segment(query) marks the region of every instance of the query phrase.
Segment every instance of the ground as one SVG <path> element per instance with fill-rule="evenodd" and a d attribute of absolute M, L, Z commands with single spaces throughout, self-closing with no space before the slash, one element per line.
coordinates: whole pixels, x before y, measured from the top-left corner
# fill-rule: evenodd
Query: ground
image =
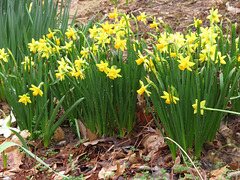
<path fill-rule="evenodd" d="M 13 157 L 10 157 L 8 169 L 2 169 L 2 159 L 0 159 L 0 177 L 12 177 L 12 179 L 59 179 L 60 177 L 52 172 L 52 170 L 76 177 L 81 175 L 89 179 L 100 179 L 115 172 L 111 179 L 130 179 L 139 174 L 145 180 L 150 172 L 153 178 L 158 179 L 158 176 L 169 178 L 178 179 L 183 174 L 184 170 L 178 171 L 172 169 L 173 165 L 179 165 L 181 168 L 182 163 L 180 151 L 175 161 L 173 161 L 168 147 L 156 126 L 151 116 L 146 117 L 140 109 L 137 113 L 137 119 L 139 126 L 135 127 L 135 132 L 131 135 L 124 138 L 110 137 L 104 137 L 94 140 L 80 143 L 77 137 L 71 130 L 66 123 L 59 128 L 52 143 L 49 147 L 44 148 L 41 141 L 30 142 L 30 148 L 34 154 L 44 160 L 53 170 L 45 169 L 41 166 L 32 158 L 28 158 L 17 150 L 11 149 L 14 153 Z M 119 12 L 123 12 L 137 16 L 140 11 L 162 19 L 172 30 L 181 32 L 185 30 L 189 24 L 193 23 L 193 17 L 201 19 L 204 23 L 211 7 L 219 8 L 219 13 L 233 22 L 240 22 L 239 14 L 240 12 L 240 2 L 231 0 L 137 0 L 133 0 L 133 4 L 126 5 L 125 0 L 120 0 L 117 6 Z M 222 178 L 227 165 L 229 170 L 234 170 L 239 173 L 240 152 L 238 150 L 240 143 L 240 117 L 229 115 L 222 123 L 214 141 L 205 143 L 202 151 L 202 155 L 199 161 L 202 165 L 198 167 L 203 177 L 213 179 Z M 76 20 L 86 23 L 93 15 L 96 15 L 95 21 L 102 18 L 110 12 L 113 12 L 114 4 L 109 0 L 72 0 L 71 12 L 70 13 L 72 18 L 77 9 Z M 0 101 L 0 108 L 7 114 L 9 114 L 9 108 L 6 102 Z M 140 26 L 139 29 L 143 33 L 149 30 L 144 26 Z M 86 133 L 86 136 L 90 139 L 95 139 L 94 135 Z M 189 167 L 195 176 L 196 171 Z M 0 137 L 0 143 L 6 139 Z M 237 33 L 239 34 L 240 29 L 238 25 Z M 223 24 L 228 24 L 225 19 Z M 194 150 L 189 150 L 190 154 Z"/>

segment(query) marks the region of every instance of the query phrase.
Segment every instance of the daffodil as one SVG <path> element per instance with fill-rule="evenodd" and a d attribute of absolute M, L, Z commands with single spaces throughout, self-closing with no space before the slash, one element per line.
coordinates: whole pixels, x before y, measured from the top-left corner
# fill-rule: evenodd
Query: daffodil
<path fill-rule="evenodd" d="M 90 49 L 94 55 L 96 55 L 98 51 L 98 47 L 94 42 L 92 47 L 90 47 Z"/>
<path fill-rule="evenodd" d="M 120 69 L 116 69 L 116 66 L 112 66 L 110 70 L 109 68 L 107 75 L 109 78 L 113 80 L 118 77 L 123 77 L 119 74 L 118 73 L 122 70 Z"/>
<path fill-rule="evenodd" d="M 63 57 L 62 57 L 60 61 L 57 61 L 59 65 L 58 69 L 62 70 L 67 71 L 67 69 L 69 69 L 68 63 L 65 61 Z"/>
<path fill-rule="evenodd" d="M 126 50 L 126 40 L 121 40 L 120 36 L 117 36 L 117 38 L 114 38 L 115 44 L 116 42 L 115 47 L 117 49 L 119 49 L 120 48 L 123 52 L 125 48 Z"/>
<path fill-rule="evenodd" d="M 87 60 L 84 60 L 78 56 L 77 59 L 78 57 L 78 59 L 74 61 L 74 66 L 75 64 L 76 69 L 81 69 L 84 63 L 85 65 L 86 61 Z"/>
<path fill-rule="evenodd" d="M 201 32 L 200 36 L 201 36 L 202 45 L 207 44 L 215 44 L 216 42 L 216 38 L 218 35 L 219 34 L 215 33 L 214 29 L 212 27 L 208 28 L 209 27 L 203 28 L 202 27 L 200 28 Z"/>
<path fill-rule="evenodd" d="M 33 91 L 33 95 L 36 96 L 39 94 L 41 97 L 43 94 L 43 93 L 40 89 L 40 87 L 38 87 L 32 84 L 32 86 L 31 84 L 32 88 L 28 88 L 32 91 Z"/>
<path fill-rule="evenodd" d="M 214 45 L 210 46 L 209 44 L 206 44 L 205 48 L 201 51 L 202 53 L 208 55 L 206 56 L 210 57 L 210 59 L 214 61 L 215 59 L 216 47 L 218 46 Z"/>
<path fill-rule="evenodd" d="M 202 20 L 198 19 L 197 20 L 194 16 L 194 26 L 197 27 L 198 27 L 198 25 L 202 24 Z"/>
<path fill-rule="evenodd" d="M 88 48 L 85 48 L 83 47 L 80 53 L 82 56 L 83 59 L 84 57 L 87 58 L 89 54 L 89 52 Z"/>
<path fill-rule="evenodd" d="M 75 33 L 76 33 L 74 29 L 70 27 L 71 28 L 67 29 L 67 32 L 65 33 L 69 39 L 70 38 L 72 37 L 75 41 L 76 40 L 76 36 Z"/>
<path fill-rule="evenodd" d="M 112 29 L 114 25 L 113 24 L 109 24 L 107 20 L 105 23 L 106 24 L 101 24 L 102 27 L 104 32 L 105 32 L 110 35 L 111 33 L 112 35 L 111 31 L 112 33 Z"/>
<path fill-rule="evenodd" d="M 58 47 L 59 46 L 61 45 L 60 40 L 60 38 L 56 39 L 56 43 Z"/>
<path fill-rule="evenodd" d="M 108 63 L 106 62 L 105 64 L 101 59 L 100 64 L 96 64 L 96 66 L 100 69 L 98 70 L 102 72 L 105 71 L 103 72 L 108 73 Z"/>
<path fill-rule="evenodd" d="M 137 90 L 137 92 L 140 96 L 141 95 L 145 92 L 146 92 L 147 96 L 150 96 L 151 92 L 147 91 L 147 86 L 148 88 L 149 84 L 145 86 L 144 87 L 144 83 L 140 80 L 139 80 L 141 87 L 141 88 Z"/>
<path fill-rule="evenodd" d="M 153 21 L 154 22 L 150 24 L 150 28 L 155 28 L 157 32 L 158 26 L 159 24 L 161 24 L 156 22 L 156 17 L 154 17 Z"/>
<path fill-rule="evenodd" d="M 56 76 L 56 78 L 60 78 L 60 81 L 65 80 L 65 73 L 60 69 L 59 68 L 59 72 L 55 74 Z"/>
<path fill-rule="evenodd" d="M 49 33 L 49 34 L 46 35 L 48 38 L 49 39 L 53 37 L 56 32 L 52 32 L 50 28 L 48 29 Z"/>
<path fill-rule="evenodd" d="M 117 12 L 117 8 L 114 8 L 114 13 L 109 13 L 109 18 L 115 18 L 115 21 L 117 21 L 118 13 Z"/>
<path fill-rule="evenodd" d="M 5 53 L 5 49 L 3 48 L 1 49 L 0 50 L 0 60 L 3 59 L 3 61 L 8 62 L 7 57 L 9 56 L 7 55 L 9 54 Z"/>
<path fill-rule="evenodd" d="M 146 60 L 147 56 L 143 56 L 139 50 L 138 49 L 138 54 L 139 58 L 136 60 L 135 60 L 138 65 L 140 65 Z"/>
<path fill-rule="evenodd" d="M 198 106 L 197 108 L 198 104 L 198 99 L 196 99 L 195 102 L 196 103 L 191 106 L 194 108 L 194 114 L 198 113 L 197 112 Z M 206 101 L 204 100 L 200 102 L 200 107 L 205 107 L 205 105 Z M 204 111 L 202 108 L 200 111 L 201 115 L 205 114 L 204 113 Z"/>
<path fill-rule="evenodd" d="M 220 62 L 220 64 L 226 64 L 226 61 L 224 60 L 226 56 L 222 56 L 220 51 L 219 53 L 218 51 L 217 56 L 218 57 L 215 62 L 216 63 L 218 63 L 218 59 Z"/>
<path fill-rule="evenodd" d="M 214 10 L 213 7 L 210 11 L 211 14 L 208 16 L 207 15 L 207 19 L 210 19 L 210 24 L 213 24 L 215 22 L 219 22 L 220 21 L 219 18 L 223 16 L 222 15 L 218 15 L 218 9 Z"/>
<path fill-rule="evenodd" d="M 164 96 L 161 96 L 161 98 L 166 99 L 165 103 L 169 104 L 173 102 L 174 103 L 176 104 L 177 102 L 175 101 L 179 101 L 179 98 L 176 97 L 171 94 L 167 93 L 169 92 L 163 91 Z"/>
<path fill-rule="evenodd" d="M 147 15 L 146 17 L 145 12 L 141 13 L 141 11 L 139 16 L 137 16 L 137 20 L 140 21 L 142 21 L 145 25 L 146 23 L 146 19 Z"/>
<path fill-rule="evenodd" d="M 195 65 L 195 63 L 188 61 L 190 60 L 190 56 L 185 57 L 185 59 L 181 54 L 180 58 L 181 59 L 177 61 L 180 63 L 179 66 L 178 66 L 180 70 L 184 71 L 186 67 L 189 71 L 193 71 L 192 70 L 190 67 Z"/>
<path fill-rule="evenodd" d="M 25 95 L 19 95 L 19 99 L 20 98 L 18 102 L 20 102 L 26 105 L 28 104 L 26 103 L 31 103 L 30 96 L 29 98 L 28 94 L 23 94 Z"/>
<path fill-rule="evenodd" d="M 70 43 L 65 42 L 66 45 L 65 46 L 67 50 L 71 52 L 73 47 L 73 41 L 68 42 Z"/>
<path fill-rule="evenodd" d="M 28 56 L 25 56 L 25 61 L 20 64 L 24 65 L 24 67 L 25 71 L 28 67 L 28 71 L 30 68 L 30 64 L 33 68 L 34 64 L 32 57 L 31 56 L 31 60 Z"/>
<path fill-rule="evenodd" d="M 76 80 L 79 76 L 82 80 L 83 79 L 85 78 L 85 76 L 83 72 L 85 70 L 79 69 L 81 70 L 75 70 L 75 68 L 72 68 L 70 74 L 76 78 Z"/>
<path fill-rule="evenodd" d="M 95 24 L 92 29 L 90 28 L 89 30 L 90 34 L 90 38 L 94 38 L 98 37 L 99 32 L 99 28 L 95 27 L 97 26 Z"/>
<path fill-rule="evenodd" d="M 98 44 L 102 44 L 102 47 L 104 47 L 105 43 L 110 43 L 110 39 L 108 38 L 108 34 L 105 32 L 100 33 L 100 36 L 96 37 L 97 41 L 98 39 Z"/>
<path fill-rule="evenodd" d="M 175 53 L 170 53 L 170 57 L 174 57 L 172 58 L 176 57 L 177 54 Z"/>

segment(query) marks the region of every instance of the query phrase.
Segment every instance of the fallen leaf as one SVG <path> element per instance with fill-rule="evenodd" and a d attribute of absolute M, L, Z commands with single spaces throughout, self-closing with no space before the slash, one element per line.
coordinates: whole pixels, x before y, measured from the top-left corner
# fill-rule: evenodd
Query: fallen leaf
<path fill-rule="evenodd" d="M 141 150 L 138 152 L 136 152 L 132 154 L 130 154 L 129 158 L 129 162 L 134 163 L 132 164 L 138 163 L 142 161 L 142 151 Z"/>
<path fill-rule="evenodd" d="M 79 129 L 80 135 L 81 133 L 81 138 L 83 139 L 87 139 L 87 130 L 85 126 L 81 120 L 76 121 L 78 122 Z"/>
<path fill-rule="evenodd" d="M 147 151 L 152 151 L 152 149 L 155 153 L 164 143 L 164 138 L 159 130 L 158 129 L 154 132 L 156 133 L 150 133 L 144 136 L 142 142 L 142 144 Z"/>
<path fill-rule="evenodd" d="M 235 14 L 236 14 L 240 13 L 240 8 L 237 8 L 229 6 L 228 5 L 227 9 L 230 13 Z"/>
<path fill-rule="evenodd" d="M 90 129 L 88 129 L 86 130 L 87 134 L 87 139 L 89 139 L 91 141 L 96 140 L 98 137 L 98 135 L 94 133 L 92 133 Z"/>
<path fill-rule="evenodd" d="M 104 179 L 109 178 L 113 176 L 114 176 L 115 172 L 116 172 L 120 175 L 124 173 L 125 169 L 125 163 L 121 165 L 118 162 L 118 165 L 116 165 L 108 167 L 103 167 L 99 173 L 98 176 L 99 179 Z"/>
<path fill-rule="evenodd" d="M 65 140 L 65 134 L 61 127 L 58 127 L 54 133 L 53 140 L 56 142 L 61 142 L 59 141 Z"/>
<path fill-rule="evenodd" d="M 227 165 L 225 166 L 220 168 L 212 171 L 211 172 L 210 180 L 221 179 L 226 172 Z"/>
<path fill-rule="evenodd" d="M 88 142 L 83 143 L 84 146 L 87 146 L 92 145 L 93 146 L 99 143 L 100 142 L 104 142 L 107 140 L 105 139 L 98 139 Z"/>

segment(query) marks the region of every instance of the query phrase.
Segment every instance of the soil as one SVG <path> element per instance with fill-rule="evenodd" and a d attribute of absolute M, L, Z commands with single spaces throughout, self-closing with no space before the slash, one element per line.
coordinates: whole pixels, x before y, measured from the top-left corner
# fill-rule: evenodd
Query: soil
<path fill-rule="evenodd" d="M 159 132 L 151 115 L 146 117 L 140 109 L 137 115 L 138 125 L 133 135 L 124 138 L 110 137 L 103 137 L 99 139 L 80 143 L 76 134 L 74 134 L 68 124 L 62 125 L 49 147 L 44 148 L 41 141 L 30 142 L 30 148 L 35 155 L 44 160 L 52 169 L 50 170 L 38 165 L 38 163 L 35 159 L 22 154 L 12 160 L 15 164 L 13 169 L 11 162 L 7 169 L 4 169 L 2 165 L 2 159 L 0 159 L 0 179 L 5 177 L 11 177 L 11 179 L 61 179 L 59 175 L 55 174 L 52 170 L 74 177 L 84 177 L 87 179 L 100 179 L 109 173 L 116 173 L 109 179 L 132 179 L 137 174 L 144 179 L 151 176 L 154 179 L 159 179 L 159 176 L 169 179 L 179 179 L 184 176 L 184 170 L 178 172 L 173 169 L 173 165 L 177 165 L 182 166 L 183 162 L 180 151 L 176 159 L 177 160 L 173 161 L 170 151 Z M 185 31 L 189 24 L 193 23 L 193 17 L 200 19 L 204 22 L 203 26 L 208 26 L 206 18 L 211 8 L 219 9 L 219 14 L 223 15 L 225 28 L 227 25 L 227 17 L 233 23 L 240 23 L 240 4 L 238 0 L 153 0 L 134 0 L 132 4 L 126 5 L 126 0 L 120 0 L 117 6 L 118 12 L 121 12 L 138 16 L 140 11 L 161 19 L 175 32 L 180 32 Z M 239 173 L 240 163 L 240 117 L 229 115 L 222 123 L 214 141 L 205 143 L 202 152 L 199 169 L 204 179 L 208 177 L 211 179 L 224 179 L 224 174 L 226 169 L 235 171 L 238 175 L 233 175 L 236 179 L 240 177 Z M 101 20 L 104 16 L 113 11 L 115 5 L 109 0 L 72 0 L 70 15 L 72 19 L 77 9 L 76 18 L 76 22 L 81 22 L 86 23 L 96 14 L 94 21 Z M 8 115 L 10 110 L 6 102 L 0 101 L 0 109 Z M 150 30 L 149 26 L 140 26 L 139 28 L 143 33 Z M 193 168 L 189 168 L 195 176 L 196 172 Z M 6 139 L 0 137 L 0 143 Z M 189 153 L 193 155 L 193 150 L 189 149 Z M 239 34 L 240 29 L 238 25 L 237 33 Z M 151 23 L 149 18 L 147 24 Z M 88 137 L 93 137 L 93 135 L 88 135 Z M 222 162 L 221 166 L 218 162 Z M 0 114 L 1 119 L 3 114 Z M 163 173 L 164 169 L 167 172 Z"/>

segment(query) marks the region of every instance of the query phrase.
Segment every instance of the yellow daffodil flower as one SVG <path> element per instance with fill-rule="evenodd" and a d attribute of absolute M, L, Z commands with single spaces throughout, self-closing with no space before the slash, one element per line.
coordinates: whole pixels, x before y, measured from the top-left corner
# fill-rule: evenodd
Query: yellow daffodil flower
<path fill-rule="evenodd" d="M 8 62 L 7 57 L 9 56 L 7 55 L 9 54 L 5 53 L 5 49 L 3 48 L 1 49 L 0 50 L 0 60 L 3 59 L 3 61 Z"/>
<path fill-rule="evenodd" d="M 176 57 L 177 54 L 175 53 L 170 53 L 170 57 L 174 57 L 172 58 Z"/>
<path fill-rule="evenodd" d="M 195 101 L 195 105 L 194 103 L 192 106 L 194 109 L 194 114 L 198 113 L 197 112 L 198 100 L 197 98 Z M 205 100 L 200 102 L 200 107 L 205 107 L 206 100 L 205 102 Z M 200 111 L 201 115 L 205 114 L 204 113 L 204 111 L 202 108 Z"/>
<path fill-rule="evenodd" d="M 201 51 L 202 53 L 208 55 L 206 56 L 210 57 L 210 59 L 214 61 L 215 59 L 216 45 L 211 46 L 208 44 L 206 44 L 205 49 L 204 49 Z"/>
<path fill-rule="evenodd" d="M 117 49 L 119 49 L 120 48 L 123 52 L 125 48 L 126 50 L 126 40 L 121 40 L 120 36 L 117 36 L 117 38 L 114 38 L 115 44 L 116 42 L 115 47 Z"/>
<path fill-rule="evenodd" d="M 141 95 L 145 92 L 146 92 L 147 96 L 150 96 L 151 92 L 147 91 L 147 86 L 148 88 L 149 84 L 145 86 L 144 87 L 144 83 L 140 80 L 139 80 L 141 87 L 141 88 L 137 90 L 137 92 L 140 96 Z"/>
<path fill-rule="evenodd" d="M 215 62 L 216 63 L 218 63 L 218 58 L 220 60 L 220 64 L 226 64 L 226 61 L 224 60 L 226 56 L 222 56 L 220 51 L 219 53 L 218 51 L 217 56 L 218 57 Z"/>
<path fill-rule="evenodd" d="M 38 48 L 38 42 L 36 42 L 32 37 L 32 43 L 28 43 L 28 46 L 30 50 L 30 52 L 36 53 L 36 52 Z"/>
<path fill-rule="evenodd" d="M 68 42 L 70 43 L 65 42 L 66 45 L 65 46 L 67 50 L 71 52 L 72 50 L 73 45 L 73 41 Z"/>
<path fill-rule="evenodd" d="M 87 58 L 89 54 L 89 50 L 88 49 L 83 47 L 83 48 L 80 53 L 82 56 L 83 59 L 84 57 Z"/>
<path fill-rule="evenodd" d="M 122 76 L 118 74 L 121 70 L 122 69 L 116 69 L 116 66 L 112 66 L 111 69 L 110 68 L 107 74 L 108 77 L 113 80 L 118 77 L 122 77 Z"/>
<path fill-rule="evenodd" d="M 90 49 L 94 55 L 96 55 L 98 51 L 98 46 L 95 44 L 94 43 L 92 47 L 90 47 Z"/>
<path fill-rule="evenodd" d="M 118 13 L 117 12 L 117 8 L 114 8 L 114 13 L 109 13 L 109 18 L 115 18 L 115 21 L 117 21 Z"/>
<path fill-rule="evenodd" d="M 24 65 L 24 69 L 26 70 L 28 66 L 28 71 L 30 68 L 30 64 L 33 68 L 34 64 L 34 63 L 31 56 L 31 63 L 28 56 L 25 56 L 25 61 L 20 64 Z"/>
<path fill-rule="evenodd" d="M 70 38 L 72 37 L 75 41 L 76 39 L 75 30 L 74 29 L 70 27 L 71 28 L 67 29 L 67 32 L 65 33 L 69 39 Z"/>
<path fill-rule="evenodd" d="M 238 56 L 238 62 L 240 62 L 240 56 Z"/>
<path fill-rule="evenodd" d="M 181 59 L 177 61 L 180 63 L 179 66 L 178 66 L 180 70 L 184 71 L 186 67 L 189 71 L 193 71 L 192 70 L 190 67 L 195 65 L 195 63 L 188 61 L 190 60 L 190 56 L 185 57 L 185 59 L 181 54 L 180 58 Z"/>
<path fill-rule="evenodd" d="M 41 97 L 43 94 L 43 93 L 40 89 L 40 87 L 36 87 L 35 85 L 31 85 L 32 87 L 33 88 L 28 88 L 33 91 L 33 95 L 36 96 L 39 94 Z"/>
<path fill-rule="evenodd" d="M 100 29 L 95 26 L 97 25 L 94 25 L 92 29 L 89 29 L 90 34 L 90 38 L 94 38 L 98 37 L 99 31 Z"/>
<path fill-rule="evenodd" d="M 194 19 L 194 26 L 197 27 L 198 25 L 199 23 L 199 25 L 202 24 L 202 20 L 198 19 L 196 20 L 195 16 Z"/>
<path fill-rule="evenodd" d="M 56 39 L 56 43 L 58 47 L 59 46 L 61 45 L 60 40 L 60 38 Z"/>
<path fill-rule="evenodd" d="M 139 58 L 136 60 L 135 60 L 138 65 L 140 65 L 146 60 L 147 56 L 143 56 L 139 50 L 138 49 L 138 54 Z"/>
<path fill-rule="evenodd" d="M 76 69 L 81 69 L 83 64 L 87 63 L 86 62 L 86 60 L 84 60 L 78 56 L 77 59 L 78 57 L 78 59 L 74 61 L 74 66 L 75 64 Z"/>
<path fill-rule="evenodd" d="M 53 37 L 56 32 L 52 32 L 50 28 L 48 29 L 49 33 L 49 34 L 46 35 L 48 38 L 49 39 Z"/>
<path fill-rule="evenodd" d="M 210 9 L 210 13 L 211 13 L 208 17 L 207 15 L 207 19 L 210 19 L 210 24 L 213 24 L 215 22 L 219 22 L 220 21 L 219 18 L 220 17 L 223 15 L 218 15 L 218 9 L 214 10 L 213 7 L 211 11 Z"/>
<path fill-rule="evenodd" d="M 99 34 L 101 35 L 95 38 L 98 40 L 98 44 L 102 44 L 102 47 L 104 47 L 105 43 L 110 43 L 110 39 L 108 38 L 108 34 L 105 32 Z"/>
<path fill-rule="evenodd" d="M 215 33 L 213 28 L 212 27 L 208 28 L 209 27 L 203 28 L 201 26 L 200 31 L 201 29 L 201 33 L 200 35 L 202 39 L 201 38 L 202 44 L 202 45 L 207 44 L 215 44 L 216 42 L 216 38 L 218 35 L 219 34 Z"/>
<path fill-rule="evenodd" d="M 100 64 L 96 64 L 96 66 L 100 69 L 98 70 L 102 72 L 105 71 L 103 72 L 108 73 L 108 63 L 106 62 L 105 64 L 101 59 Z"/>
<path fill-rule="evenodd" d="M 85 76 L 83 72 L 85 70 L 75 70 L 75 68 L 72 68 L 70 74 L 76 78 L 76 80 L 79 76 L 82 80 L 83 78 L 84 80 Z"/>
<path fill-rule="evenodd" d="M 156 17 L 154 17 L 153 21 L 154 22 L 150 24 L 150 28 L 155 28 L 157 32 L 158 28 L 157 26 L 161 23 L 157 23 L 156 21 Z"/>
<path fill-rule="evenodd" d="M 145 12 L 141 13 L 140 11 L 140 16 L 137 16 L 137 20 L 140 21 L 142 21 L 146 26 L 146 19 L 147 15 L 146 17 Z"/>
<path fill-rule="evenodd" d="M 60 81 L 65 80 L 65 74 L 60 68 L 58 73 L 56 73 L 56 78 L 60 78 Z"/>
<path fill-rule="evenodd" d="M 166 99 L 165 103 L 169 104 L 173 102 L 174 103 L 176 104 L 177 102 L 175 101 L 179 101 L 179 98 L 176 97 L 172 95 L 165 91 L 163 91 L 164 96 L 161 96 L 161 98 Z"/>
<path fill-rule="evenodd" d="M 19 95 L 19 99 L 20 98 L 18 102 L 20 102 L 26 105 L 28 104 L 26 103 L 31 103 L 30 96 L 29 98 L 28 94 L 23 94 L 25 95 Z"/>
<path fill-rule="evenodd" d="M 68 64 L 62 56 L 61 61 L 57 61 L 59 65 L 58 69 L 61 70 L 66 71 L 71 68 L 68 66 Z"/>
<path fill-rule="evenodd" d="M 105 24 L 101 24 L 102 27 L 104 32 L 105 32 L 110 35 L 111 33 L 112 35 L 112 29 L 114 25 L 113 24 L 109 24 L 107 20 Z"/>

